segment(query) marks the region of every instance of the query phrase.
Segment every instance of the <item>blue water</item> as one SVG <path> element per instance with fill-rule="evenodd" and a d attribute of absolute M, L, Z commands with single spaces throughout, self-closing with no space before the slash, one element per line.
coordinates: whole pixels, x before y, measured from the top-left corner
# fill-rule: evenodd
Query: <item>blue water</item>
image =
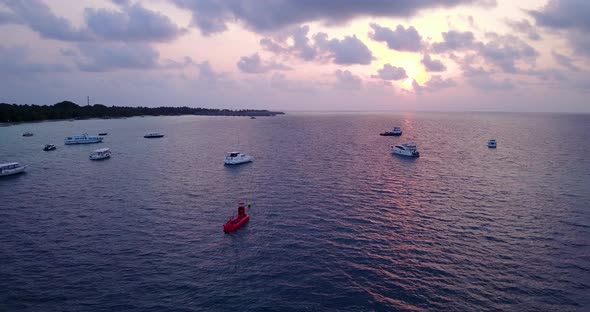
<path fill-rule="evenodd" d="M 296 113 L 278 117 L 252 119 L 235 117 L 156 117 L 34 123 L 0 128 L 0 162 L 18 161 L 29 166 L 27 174 L 0 179 L 0 311 L 499 311 L 590 311 L 590 115 L 427 113 L 390 114 L 356 113 Z M 239 200 L 253 203 L 250 223 L 233 234 L 223 234 L 222 223 L 235 213 Z M 108 132 L 103 144 L 64 147 L 63 138 L 69 134 Z M 417 143 L 421 158 L 409 159 L 390 155 L 389 146 L 411 139 Z M 223 167 L 223 152 L 237 149 L 257 157 L 253 163 L 237 167 Z M 88 153 L 99 147 L 111 147 L 113 158 L 103 161 L 88 161 Z M 405 130 L 402 137 L 382 137 L 377 134 L 397 124 Z M 143 139 L 143 134 L 157 130 L 167 135 L 161 139 Z M 498 149 L 488 149 L 484 143 L 491 137 L 498 139 Z M 57 151 L 42 152 L 44 143 L 57 143 Z M 21 137 L 26 130 L 36 133 L 34 137 Z"/>

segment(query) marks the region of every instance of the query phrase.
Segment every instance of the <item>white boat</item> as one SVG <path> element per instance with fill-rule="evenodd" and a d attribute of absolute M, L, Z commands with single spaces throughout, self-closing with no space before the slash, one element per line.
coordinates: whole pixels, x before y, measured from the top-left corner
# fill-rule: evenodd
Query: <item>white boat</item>
<path fill-rule="evenodd" d="M 227 152 L 224 159 L 224 164 L 227 165 L 236 165 L 254 161 L 254 157 L 238 152 Z"/>
<path fill-rule="evenodd" d="M 98 149 L 91 153 L 89 157 L 90 160 L 99 160 L 103 159 L 110 158 L 111 154 L 110 149 L 108 148 L 100 148 L 102 149 Z"/>
<path fill-rule="evenodd" d="M 56 149 L 56 145 L 52 144 L 46 144 L 43 149 L 45 151 L 51 151 Z"/>
<path fill-rule="evenodd" d="M 402 135 L 402 131 L 400 127 L 394 127 L 392 131 L 386 131 L 382 133 L 379 134 L 382 136 L 398 136 Z"/>
<path fill-rule="evenodd" d="M 28 137 L 33 136 L 33 133 L 29 132 L 26 132 L 21 135 L 24 137 Z"/>
<path fill-rule="evenodd" d="M 145 135 L 144 134 L 144 138 L 159 138 L 164 137 L 164 135 L 158 132 L 152 132 L 150 133 L 149 133 Z"/>
<path fill-rule="evenodd" d="M 420 153 L 417 151 L 416 144 L 412 142 L 409 142 L 404 144 L 398 145 L 392 147 L 392 153 L 395 154 L 404 156 L 415 157 L 419 157 Z"/>
<path fill-rule="evenodd" d="M 17 162 L 12 162 L 10 163 L 6 163 L 0 164 L 0 176 L 6 176 L 20 173 L 24 172 L 27 166 L 23 165 L 21 165 Z"/>
<path fill-rule="evenodd" d="M 86 134 L 76 136 L 66 137 L 63 142 L 67 145 L 76 144 L 85 144 L 96 143 L 100 143 L 103 141 L 103 137 L 89 135 L 85 133 Z"/>
<path fill-rule="evenodd" d="M 497 146 L 497 141 L 494 139 L 490 139 L 487 144 L 488 147 L 491 148 L 496 148 Z"/>

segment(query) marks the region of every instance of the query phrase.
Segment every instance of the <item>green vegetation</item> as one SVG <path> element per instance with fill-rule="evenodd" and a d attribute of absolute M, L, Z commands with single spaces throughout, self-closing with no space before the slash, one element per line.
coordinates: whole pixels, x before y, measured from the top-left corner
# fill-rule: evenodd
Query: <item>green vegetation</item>
<path fill-rule="evenodd" d="M 0 122 L 24 122 L 48 120 L 69 119 L 108 118 L 116 118 L 138 116 L 167 116 L 190 115 L 229 116 L 273 116 L 285 113 L 265 110 L 236 110 L 181 107 L 158 107 L 154 108 L 142 107 L 125 107 L 107 106 L 100 104 L 81 106 L 69 101 L 64 101 L 51 106 L 37 105 L 23 105 L 0 103 Z"/>

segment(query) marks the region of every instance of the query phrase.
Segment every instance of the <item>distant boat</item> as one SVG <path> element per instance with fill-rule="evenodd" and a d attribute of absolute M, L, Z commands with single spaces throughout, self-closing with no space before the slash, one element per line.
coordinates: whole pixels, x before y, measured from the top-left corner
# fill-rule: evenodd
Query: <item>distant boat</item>
<path fill-rule="evenodd" d="M 227 165 L 236 165 L 251 162 L 254 160 L 254 157 L 238 152 L 228 152 L 225 157 L 224 160 L 224 164 Z"/>
<path fill-rule="evenodd" d="M 250 116 L 250 119 L 256 119 L 256 117 L 254 116 Z"/>
<path fill-rule="evenodd" d="M 98 135 L 103 136 L 105 136 L 109 134 L 105 132 L 101 132 L 103 133 L 99 133 Z"/>
<path fill-rule="evenodd" d="M 86 134 L 81 135 L 68 137 L 67 136 L 64 140 L 64 144 L 68 145 L 77 144 L 82 144 L 101 143 L 103 140 L 103 138 L 98 136 L 94 136 Z"/>
<path fill-rule="evenodd" d="M 164 135 L 158 132 L 152 132 L 150 133 L 149 133 L 145 135 L 144 134 L 144 138 L 160 138 L 164 137 Z"/>
<path fill-rule="evenodd" d="M 392 147 L 392 153 L 395 154 L 405 156 L 414 157 L 418 157 L 421 155 L 420 154 L 417 150 L 416 144 L 412 142 L 409 142 L 404 144 L 398 145 Z"/>
<path fill-rule="evenodd" d="M 30 137 L 34 135 L 34 134 L 30 132 L 26 132 L 21 135 L 24 137 Z"/>
<path fill-rule="evenodd" d="M 90 160 L 100 160 L 110 158 L 111 154 L 110 149 L 108 148 L 100 148 L 102 149 L 98 149 L 92 152 L 89 157 Z"/>
<path fill-rule="evenodd" d="M 5 176 L 12 175 L 24 172 L 27 167 L 28 166 L 22 165 L 21 165 L 17 162 L 12 162 L 10 163 L 6 163 L 0 164 L 0 176 Z"/>
<path fill-rule="evenodd" d="M 497 141 L 495 139 L 491 139 L 487 142 L 487 146 L 490 148 L 496 148 L 497 146 Z"/>
<path fill-rule="evenodd" d="M 379 134 L 382 136 L 398 136 L 402 135 L 402 131 L 400 127 L 394 127 L 392 131 L 389 132 L 387 131 Z"/>
<path fill-rule="evenodd" d="M 43 149 L 45 151 L 51 151 L 56 149 L 56 145 L 52 144 L 46 144 Z"/>

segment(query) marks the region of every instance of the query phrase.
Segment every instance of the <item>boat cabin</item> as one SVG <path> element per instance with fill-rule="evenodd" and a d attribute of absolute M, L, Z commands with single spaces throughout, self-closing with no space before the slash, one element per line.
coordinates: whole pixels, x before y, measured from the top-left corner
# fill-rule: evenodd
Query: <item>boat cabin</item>
<path fill-rule="evenodd" d="M 230 152 L 226 154 L 226 157 L 235 158 L 233 157 L 238 157 L 240 154 L 240 152 Z"/>
<path fill-rule="evenodd" d="M 15 162 L 10 162 L 12 163 L 6 163 L 0 164 L 0 171 L 5 170 L 15 169 L 21 167 L 19 163 Z"/>

